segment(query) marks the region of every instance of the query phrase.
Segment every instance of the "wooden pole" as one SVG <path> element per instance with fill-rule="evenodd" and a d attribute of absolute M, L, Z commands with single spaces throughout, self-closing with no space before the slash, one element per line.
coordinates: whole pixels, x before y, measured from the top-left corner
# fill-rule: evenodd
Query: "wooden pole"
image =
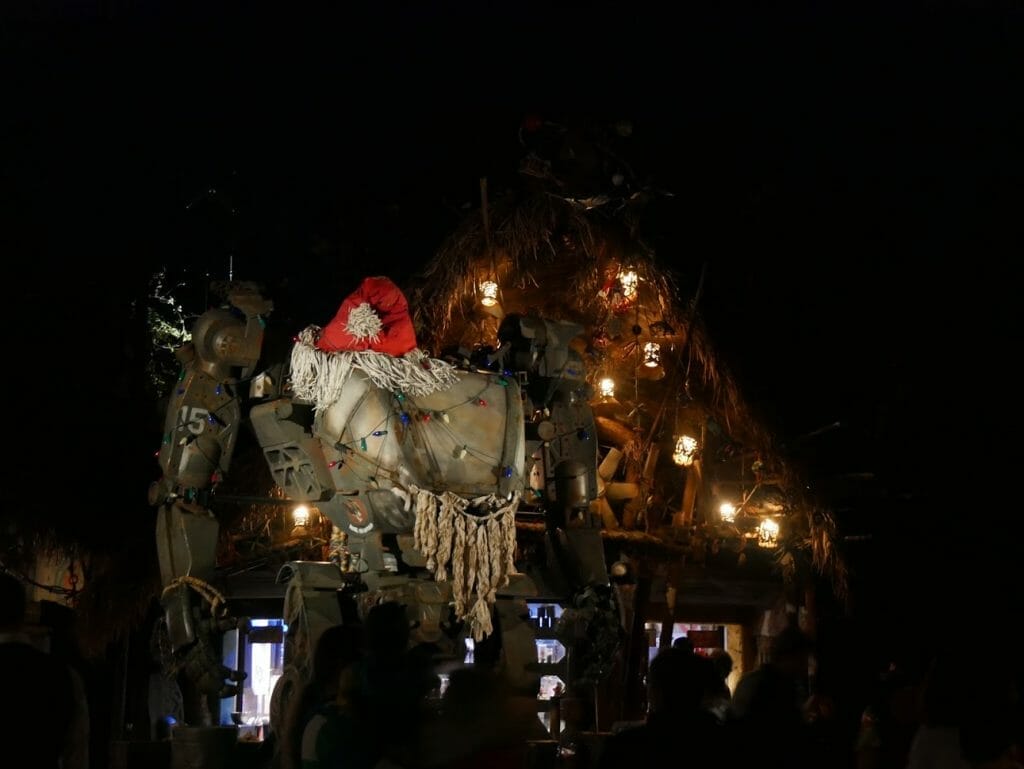
<path fill-rule="evenodd" d="M 677 527 L 684 527 L 692 524 L 697 500 L 703 481 L 701 461 L 696 458 L 688 469 L 681 508 L 673 520 L 673 525 Z"/>

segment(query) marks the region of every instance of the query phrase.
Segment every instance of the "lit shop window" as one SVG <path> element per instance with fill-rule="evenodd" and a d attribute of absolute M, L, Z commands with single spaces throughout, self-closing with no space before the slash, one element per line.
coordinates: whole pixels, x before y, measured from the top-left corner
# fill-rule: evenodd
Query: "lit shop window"
<path fill-rule="evenodd" d="M 271 698 L 275 687 L 283 672 L 284 638 L 287 629 L 282 619 L 264 618 L 250 620 L 250 627 L 225 634 L 224 643 L 224 665 L 247 674 L 241 691 L 236 698 L 222 701 L 220 722 L 224 725 L 235 723 L 261 737 L 263 729 L 269 722 Z"/>

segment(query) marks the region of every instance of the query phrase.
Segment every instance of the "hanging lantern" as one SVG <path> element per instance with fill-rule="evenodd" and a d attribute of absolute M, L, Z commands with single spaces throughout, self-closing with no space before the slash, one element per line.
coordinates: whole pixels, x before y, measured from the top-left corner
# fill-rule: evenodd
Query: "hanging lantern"
<path fill-rule="evenodd" d="M 617 277 L 623 297 L 628 301 L 632 301 L 636 297 L 638 289 L 639 278 L 636 272 L 632 268 L 628 267 L 618 273 Z"/>
<path fill-rule="evenodd" d="M 678 465 L 686 467 L 692 465 L 694 459 L 698 448 L 698 444 L 696 439 L 687 435 L 677 436 L 675 447 L 672 458 L 674 462 Z"/>
<path fill-rule="evenodd" d="M 294 525 L 290 534 L 290 538 L 304 538 L 308 535 L 307 528 L 310 518 L 310 510 L 308 506 L 304 504 L 300 504 L 293 509 L 292 516 Z"/>
<path fill-rule="evenodd" d="M 497 282 L 490 280 L 480 283 L 481 300 L 481 304 L 486 307 L 494 307 L 498 302 L 498 292 L 499 288 Z"/>
<path fill-rule="evenodd" d="M 735 520 L 737 512 L 735 505 L 729 502 L 723 502 L 720 506 L 719 510 L 722 521 L 726 523 L 733 523 Z"/>
<path fill-rule="evenodd" d="M 295 507 L 292 513 L 293 521 L 295 527 L 304 527 L 308 525 L 310 514 L 309 507 L 303 504 Z"/>
<path fill-rule="evenodd" d="M 614 397 L 615 391 L 615 383 L 613 379 L 609 378 L 602 378 L 599 383 L 599 392 L 602 398 L 610 398 Z"/>
<path fill-rule="evenodd" d="M 765 518 L 760 524 L 758 528 L 758 545 L 767 548 L 775 548 L 778 544 L 779 524 L 773 519 L 769 518 Z"/>
<path fill-rule="evenodd" d="M 655 368 L 660 364 L 660 344 L 655 342 L 647 342 L 644 347 L 644 364 L 646 367 Z"/>

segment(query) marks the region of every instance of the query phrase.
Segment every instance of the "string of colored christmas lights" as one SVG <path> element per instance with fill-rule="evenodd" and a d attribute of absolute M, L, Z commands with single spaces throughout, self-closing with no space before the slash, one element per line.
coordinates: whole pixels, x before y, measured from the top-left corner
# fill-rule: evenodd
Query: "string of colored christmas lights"
<path fill-rule="evenodd" d="M 451 438 L 455 451 L 454 457 L 461 459 L 468 455 L 472 456 L 482 462 L 487 460 L 499 467 L 501 459 L 475 447 L 471 447 L 463 442 L 447 420 L 442 419 L 438 426 L 439 431 Z M 488 376 L 488 383 L 475 395 L 446 409 L 442 414 L 469 403 L 474 402 L 485 407 L 489 404 L 480 396 L 488 390 L 492 385 Z M 430 413 L 431 410 L 424 410 L 419 408 L 415 401 L 410 399 L 409 403 L 424 413 Z M 497 383 L 506 388 L 508 383 L 502 376 Z M 427 433 L 423 433 L 424 439 L 428 439 Z M 501 472 L 505 472 L 506 468 L 501 467 Z"/>
<path fill-rule="evenodd" d="M 377 478 L 381 476 L 394 480 L 395 473 L 380 462 L 380 454 L 385 446 L 383 440 L 377 443 L 377 455 L 373 459 L 365 455 L 368 450 L 367 439 L 373 437 L 382 437 L 389 434 L 388 428 L 392 414 L 386 413 L 383 419 L 376 424 L 368 433 L 353 440 L 358 442 L 359 448 L 358 452 L 352 443 L 346 443 L 339 440 L 334 444 L 334 448 L 345 451 L 344 456 L 340 459 L 329 463 L 329 468 L 340 467 L 344 466 L 359 480 L 365 484 L 376 482 Z M 371 474 L 364 476 L 353 466 L 352 461 L 361 462 L 369 466 Z M 347 424 L 345 429 L 350 429 Z"/>
<path fill-rule="evenodd" d="M 390 433 L 387 429 L 391 415 L 389 412 L 371 430 L 364 435 L 357 438 L 352 438 L 353 442 L 342 442 L 340 435 L 338 441 L 333 445 L 337 449 L 347 449 L 351 451 L 355 450 L 355 442 L 358 442 L 359 450 L 364 452 L 367 451 L 367 439 L 371 437 L 382 437 Z M 355 415 L 354 412 L 349 419 L 349 424 Z M 350 428 L 347 423 L 343 431 Z"/>
<path fill-rule="evenodd" d="M 448 412 L 466 404 L 475 403 L 484 407 L 488 405 L 486 400 L 482 397 L 489 388 L 497 384 L 507 387 L 508 382 L 503 375 L 496 384 L 489 375 L 485 385 L 474 394 L 441 410 L 421 408 L 415 400 L 400 392 L 393 393 L 392 397 L 400 410 L 398 416 L 402 423 L 412 429 L 421 429 L 418 425 L 414 426 L 410 411 L 420 415 L 419 423 L 430 422 L 433 414 L 440 414 L 436 430 L 420 432 L 425 443 L 431 440 L 430 434 L 439 432 L 448 436 L 459 453 L 455 457 L 460 459 L 468 455 L 480 461 L 500 465 L 500 459 L 481 449 L 464 444 L 451 426 Z M 383 451 L 383 442 L 378 445 L 378 456 L 373 458 L 366 456 L 367 438 L 387 436 L 388 430 L 380 428 L 388 426 L 391 416 L 390 412 L 368 432 L 364 435 L 335 443 L 335 448 L 349 451 L 344 458 L 330 462 L 330 469 L 344 465 L 362 482 L 371 482 L 382 476 L 393 479 L 396 473 L 380 462 L 379 452 Z M 435 466 L 439 467 L 437 450 L 426 446 L 426 450 Z M 363 476 L 349 460 L 364 464 L 371 474 Z M 514 472 L 512 466 L 498 468 L 504 477 L 509 478 Z M 358 444 L 359 452 L 355 450 Z"/>
<path fill-rule="evenodd" d="M 437 413 L 443 417 L 452 411 L 462 406 L 472 403 L 486 407 L 489 403 L 481 396 L 495 384 L 506 388 L 509 384 L 508 378 L 504 375 L 498 376 L 498 382 L 491 381 L 492 374 L 486 374 L 485 385 L 473 395 L 464 400 L 445 407 L 441 409 L 421 409 L 412 398 L 400 392 L 393 392 L 392 396 L 399 406 L 400 411 L 407 413 L 405 406 L 407 402 L 415 407 L 420 413 Z"/>
<path fill-rule="evenodd" d="M 206 409 L 207 415 L 205 421 L 210 424 L 225 427 L 230 426 L 219 415 L 220 411 L 239 400 L 237 395 L 233 394 L 224 402 L 212 409 Z M 170 444 L 174 432 L 184 429 L 189 430 L 191 437 L 185 436 L 183 445 L 187 445 L 195 440 L 202 433 L 191 433 L 191 427 L 197 420 L 182 421 L 180 417 L 172 430 L 164 435 L 164 444 Z M 215 395 L 219 396 L 223 394 L 224 388 L 222 383 L 218 383 L 215 388 Z M 178 388 L 176 395 L 181 396 L 185 394 L 186 387 Z M 179 382 L 184 380 L 186 373 L 184 369 L 179 377 Z"/>

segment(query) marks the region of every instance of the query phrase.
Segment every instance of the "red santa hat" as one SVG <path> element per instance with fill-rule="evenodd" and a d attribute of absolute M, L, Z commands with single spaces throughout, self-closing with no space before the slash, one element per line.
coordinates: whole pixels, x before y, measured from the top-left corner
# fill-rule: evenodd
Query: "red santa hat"
<path fill-rule="evenodd" d="M 324 327 L 317 340 L 316 347 L 323 352 L 353 351 L 374 351 L 396 356 L 404 355 L 417 347 L 415 334 L 406 298 L 396 284 L 387 277 L 366 277 L 357 289 L 344 299 L 332 321 Z"/>

